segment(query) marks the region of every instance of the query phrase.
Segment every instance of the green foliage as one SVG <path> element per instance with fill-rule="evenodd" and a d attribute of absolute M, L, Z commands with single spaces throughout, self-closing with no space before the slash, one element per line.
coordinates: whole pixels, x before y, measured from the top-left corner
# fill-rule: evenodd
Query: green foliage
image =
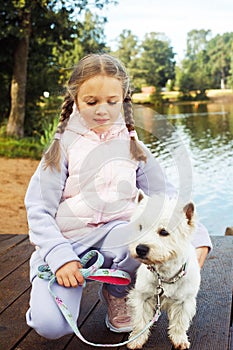
<path fill-rule="evenodd" d="M 126 30 L 125 28 L 119 36 L 117 40 L 118 44 L 118 48 L 117 49 L 113 54 L 114 56 L 118 57 L 125 66 L 126 67 L 131 80 L 131 88 L 133 88 L 134 92 L 136 91 L 140 91 L 140 87 L 146 82 L 138 76 L 137 58 L 139 53 L 140 48 L 139 44 L 138 37 L 134 35 L 131 31 L 132 30 Z"/>
<path fill-rule="evenodd" d="M 1 19 L 0 24 L 0 39 L 9 38 L 9 37 L 14 38 L 22 38 L 25 34 L 24 32 L 28 26 L 28 22 L 30 21 L 30 17 L 31 7 L 33 6 L 33 2 L 29 0 L 12 0 L 10 1 L 0 0 L 0 15 Z"/>
<path fill-rule="evenodd" d="M 84 19 L 82 23 L 80 23 L 76 31 L 72 36 L 72 40 L 70 39 L 64 42 L 62 46 L 53 46 L 53 54 L 57 59 L 57 65 L 59 68 L 59 83 L 62 87 L 68 80 L 70 76 L 71 72 L 73 68 L 78 62 L 82 57 L 90 53 L 95 53 L 103 51 L 109 51 L 106 47 L 105 41 L 105 37 L 103 29 L 106 19 L 92 14 L 88 9 L 85 13 Z"/>
<path fill-rule="evenodd" d="M 162 97 L 161 92 L 158 88 L 151 96 L 150 94 L 150 103 L 156 107 L 158 107 L 162 105 L 163 101 Z"/>
<path fill-rule="evenodd" d="M 63 96 L 54 96 L 52 95 L 47 98 L 41 98 L 41 101 L 38 106 L 38 110 L 33 115 L 33 130 L 29 119 L 29 125 L 25 122 L 25 131 L 29 130 L 27 133 L 32 135 L 34 137 L 44 145 L 46 145 L 47 141 L 51 140 L 51 136 L 55 131 L 55 125 L 57 125 L 59 116 L 61 111 L 61 107 L 63 100 Z"/>
<path fill-rule="evenodd" d="M 121 61 L 125 66 L 130 67 L 133 60 L 134 60 L 138 53 L 139 49 L 138 44 L 138 40 L 137 36 L 134 35 L 131 30 L 126 30 L 125 28 L 119 36 L 117 42 L 118 40 L 118 48 L 116 52 L 115 50 L 115 55 L 120 58 Z"/>
<path fill-rule="evenodd" d="M 134 87 L 136 91 L 140 91 L 141 86 L 155 86 L 157 89 L 165 86 L 168 79 L 174 79 L 175 75 L 175 63 L 173 50 L 168 40 L 164 34 L 158 33 L 150 33 L 145 35 L 144 40 L 140 43 L 135 35 L 134 36 L 130 30 L 124 30 L 120 35 L 118 41 L 118 49 L 113 53 L 122 60 L 128 70 Z"/>
<path fill-rule="evenodd" d="M 157 87 L 164 87 L 166 84 L 168 79 L 174 79 L 174 73 L 175 63 L 173 50 L 167 38 L 163 34 L 157 33 L 151 33 L 146 35 L 141 45 L 141 52 L 140 57 L 138 60 L 138 65 L 143 73 L 146 84 L 151 85 Z"/>
<path fill-rule="evenodd" d="M 232 63 L 233 57 L 232 53 L 233 43 L 233 33 L 226 33 L 222 35 L 218 35 L 211 39 L 211 32 L 208 30 L 193 30 L 188 33 L 187 42 L 187 50 L 185 58 L 181 63 L 181 66 L 176 69 L 176 84 L 181 92 L 183 93 L 183 98 L 186 99 L 191 96 L 190 92 L 195 90 L 195 95 L 194 99 L 206 99 L 206 90 L 211 88 L 216 89 L 221 87 L 221 81 L 225 83 L 231 83 L 231 74 L 233 65 Z"/>
<path fill-rule="evenodd" d="M 43 129 L 43 133 L 40 137 L 40 143 L 44 148 L 48 146 L 52 139 L 56 131 L 58 123 L 58 118 L 54 118 L 51 122 L 44 122 L 42 123 Z"/>
<path fill-rule="evenodd" d="M 232 57 L 233 43 L 233 33 L 225 33 L 222 35 L 217 35 L 208 42 L 207 48 L 209 56 L 209 61 L 208 63 L 210 67 L 211 71 L 212 78 L 211 85 L 212 88 L 220 88 L 221 80 L 226 84 L 229 76 L 231 75 L 231 67 L 233 56 Z"/>
<path fill-rule="evenodd" d="M 233 44 L 232 42 L 231 57 L 230 68 L 229 72 L 229 76 L 227 77 L 227 81 L 228 85 L 232 90 L 233 88 Z"/>
<path fill-rule="evenodd" d="M 195 59 L 199 53 L 206 50 L 207 43 L 211 35 L 211 31 L 210 30 L 206 30 L 200 29 L 202 30 L 198 30 L 194 29 L 196 30 L 191 30 L 187 35 L 187 45 L 186 56 L 190 59 Z"/>
<path fill-rule="evenodd" d="M 38 142 L 34 139 L 33 138 L 29 138 L 17 139 L 0 136 L 0 156 L 10 158 L 25 158 L 40 159 L 43 152 L 44 147 Z"/>

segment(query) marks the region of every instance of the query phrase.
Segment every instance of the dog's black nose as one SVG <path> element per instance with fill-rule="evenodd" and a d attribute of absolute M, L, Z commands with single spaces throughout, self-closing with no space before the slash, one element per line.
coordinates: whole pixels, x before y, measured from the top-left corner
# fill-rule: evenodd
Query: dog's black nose
<path fill-rule="evenodd" d="M 149 247 L 145 245 L 141 244 L 140 244 L 136 247 L 136 251 L 138 255 L 138 257 L 145 258 L 149 250 Z"/>

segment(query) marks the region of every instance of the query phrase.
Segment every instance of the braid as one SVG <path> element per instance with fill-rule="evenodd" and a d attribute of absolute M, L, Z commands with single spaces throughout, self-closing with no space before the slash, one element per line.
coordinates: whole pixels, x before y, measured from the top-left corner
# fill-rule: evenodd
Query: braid
<path fill-rule="evenodd" d="M 137 160 L 146 162 L 146 156 L 142 148 L 137 141 L 136 137 L 131 132 L 135 130 L 134 124 L 135 126 L 133 115 L 133 111 L 131 95 L 130 89 L 126 95 L 123 102 L 123 106 L 125 121 L 128 131 L 131 135 L 130 136 L 130 151 L 133 157 Z"/>
<path fill-rule="evenodd" d="M 71 112 L 72 114 L 73 109 L 73 105 L 74 101 L 72 97 L 69 93 L 67 93 L 64 98 L 64 101 L 62 105 L 62 110 L 60 116 L 60 120 L 58 121 L 62 122 L 67 119 L 69 119 Z"/>
<path fill-rule="evenodd" d="M 47 151 L 44 153 L 45 165 L 45 170 L 48 166 L 52 169 L 55 167 L 59 172 L 60 170 L 60 146 L 59 142 L 61 134 L 63 134 L 68 123 L 69 119 L 70 116 L 73 110 L 73 103 L 74 103 L 73 99 L 69 93 L 67 93 L 64 99 L 58 125 L 57 128 L 54 139 L 51 144 Z"/>

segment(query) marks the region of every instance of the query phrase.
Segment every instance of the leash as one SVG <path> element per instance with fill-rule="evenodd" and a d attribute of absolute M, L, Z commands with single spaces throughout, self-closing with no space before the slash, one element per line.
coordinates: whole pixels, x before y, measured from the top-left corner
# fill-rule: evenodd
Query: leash
<path fill-rule="evenodd" d="M 90 267 L 86 268 L 81 268 L 80 270 L 85 280 L 89 279 L 90 280 L 95 280 L 100 282 L 113 284 L 124 285 L 128 285 L 131 281 L 129 274 L 121 270 L 100 268 L 104 262 L 104 258 L 102 254 L 95 250 L 91 250 L 83 256 L 80 262 L 84 267 L 94 256 L 98 256 L 96 260 Z M 49 280 L 54 280 L 52 284 L 56 281 L 56 278 L 51 271 L 48 265 L 42 265 L 38 267 L 38 277 Z M 87 285 L 86 284 L 86 280 L 83 286 Z"/>
<path fill-rule="evenodd" d="M 92 346 L 99 347 L 110 347 L 123 346 L 134 340 L 138 338 L 158 320 L 161 314 L 160 300 L 160 296 L 164 291 L 160 292 L 159 296 L 157 293 L 157 303 L 154 316 L 150 322 L 139 333 L 133 337 L 123 342 L 115 344 L 103 344 L 93 343 L 85 339 L 80 332 L 77 326 L 76 322 L 73 318 L 68 308 L 58 296 L 56 296 L 52 290 L 52 286 L 56 281 L 56 277 L 51 271 L 48 265 L 42 265 L 38 267 L 38 277 L 49 281 L 48 286 L 48 290 L 68 323 L 78 338 L 85 343 Z M 88 268 L 83 267 L 80 271 L 85 279 L 96 280 L 104 283 L 108 283 L 122 285 L 128 285 L 131 280 L 129 274 L 123 271 L 118 270 L 114 269 L 101 269 L 100 267 L 103 265 L 104 259 L 103 255 L 99 252 L 94 250 L 92 250 L 84 255 L 81 261 L 82 265 L 85 266 L 89 260 L 95 256 L 97 256 L 95 263 Z"/>

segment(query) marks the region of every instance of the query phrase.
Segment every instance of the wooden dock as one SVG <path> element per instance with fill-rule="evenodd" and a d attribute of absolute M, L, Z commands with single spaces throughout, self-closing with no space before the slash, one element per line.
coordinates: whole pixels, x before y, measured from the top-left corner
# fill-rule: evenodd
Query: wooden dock
<path fill-rule="evenodd" d="M 66 336 L 58 340 L 50 341 L 41 337 L 26 325 L 25 318 L 25 313 L 28 307 L 30 289 L 29 276 L 29 259 L 33 248 L 29 243 L 27 235 L 4 235 L 0 236 L 0 350 L 7 350 L 84 350 L 93 349 L 92 345 L 88 347 L 73 335 Z M 190 349 L 201 350 L 233 350 L 232 311 L 233 262 L 233 236 L 213 237 L 214 250 L 209 256 L 202 271 L 202 281 L 197 303 L 197 312 L 189 331 L 189 337 L 192 345 Z M 104 322 L 106 307 L 99 301 L 97 292 L 99 287 L 98 282 L 89 283 L 85 290 L 79 320 L 79 326 L 83 334 L 88 340 L 99 343 L 116 343 L 126 339 L 128 334 L 115 334 L 106 329 Z M 151 336 L 143 349 L 148 350 L 171 350 L 172 347 L 167 336 L 167 316 L 163 314 L 153 328 Z M 124 350 L 127 347 L 120 347 Z M 116 347 L 112 349 L 120 349 Z"/>

